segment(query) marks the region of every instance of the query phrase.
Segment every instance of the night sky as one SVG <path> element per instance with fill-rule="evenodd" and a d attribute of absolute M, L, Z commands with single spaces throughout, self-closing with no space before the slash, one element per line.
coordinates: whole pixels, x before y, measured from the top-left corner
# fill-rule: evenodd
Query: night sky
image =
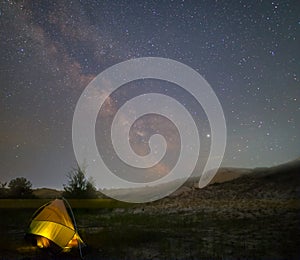
<path fill-rule="evenodd" d="M 75 107 L 82 92 L 91 80 L 108 67 L 126 60 L 141 57 L 162 57 L 176 60 L 189 66 L 201 74 L 215 91 L 223 108 L 227 125 L 227 146 L 222 166 L 249 167 L 271 166 L 300 157 L 300 1 L 203 1 L 31 1 L 1 1 L 0 6 L 0 158 L 0 182 L 7 181 L 19 176 L 27 177 L 35 187 L 52 187 L 62 189 L 62 184 L 67 182 L 66 174 L 76 163 L 72 145 L 72 120 Z M 96 133 L 100 139 L 105 131 L 103 127 L 110 121 L 116 109 L 129 98 L 145 92 L 165 93 L 181 101 L 198 121 L 199 128 L 205 148 L 210 138 L 209 126 L 202 117 L 201 107 L 196 104 L 193 99 L 177 87 L 157 80 L 147 80 L 123 86 L 108 100 L 98 119 Z M 136 124 L 135 131 L 142 130 L 132 137 L 137 148 L 143 155 L 148 148 L 140 137 L 154 133 L 153 125 L 159 125 L 164 131 L 173 133 L 173 137 L 178 134 L 169 121 L 159 117 L 142 120 Z M 155 169 L 158 174 L 168 169 L 168 163 L 173 164 L 177 152 L 171 151 L 168 162 Z M 107 149 L 105 143 L 101 149 Z"/>

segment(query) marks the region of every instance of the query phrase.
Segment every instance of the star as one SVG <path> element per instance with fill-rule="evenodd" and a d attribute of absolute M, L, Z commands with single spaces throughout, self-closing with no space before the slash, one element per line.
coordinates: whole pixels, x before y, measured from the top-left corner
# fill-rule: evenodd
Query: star
<path fill-rule="evenodd" d="M 274 162 L 285 162 L 299 157 L 300 140 L 299 135 L 300 109 L 299 74 L 300 68 L 298 4 L 294 1 L 264 3 L 260 1 L 255 4 L 237 1 L 231 4 L 212 1 L 201 2 L 197 1 L 126 2 L 92 1 L 57 2 L 1 1 L 0 6 L 1 29 L 0 40 L 0 75 L 1 79 L 0 126 L 0 155 L 3 162 L 0 181 L 8 181 L 11 177 L 23 175 L 24 168 L 35 186 L 51 186 L 61 188 L 61 180 L 76 161 L 72 143 L 72 120 L 77 101 L 87 85 L 99 74 L 113 65 L 133 58 L 149 56 L 169 58 L 184 63 L 205 78 L 217 96 L 223 109 L 227 127 L 227 146 L 222 165 L 236 167 L 274 166 Z M 201 138 L 201 149 L 208 157 L 212 135 L 211 121 L 192 95 L 171 82 L 152 79 L 144 79 L 123 85 L 110 96 L 98 117 L 95 129 L 98 151 L 102 147 L 107 160 L 117 165 L 112 171 L 125 173 L 131 171 L 122 164 L 109 141 L 111 137 L 110 125 L 116 112 L 130 99 L 151 92 L 159 93 L 174 98 L 189 112 L 198 128 Z M 147 151 L 149 138 L 154 134 L 162 134 L 169 143 L 169 155 L 161 168 L 168 169 L 174 166 L 180 141 L 174 127 L 160 119 L 151 119 L 136 121 L 137 126 L 133 126 L 130 139 L 138 151 Z M 128 120 L 123 116 L 123 127 L 128 126 Z M 175 111 L 169 111 L 173 117 Z"/>

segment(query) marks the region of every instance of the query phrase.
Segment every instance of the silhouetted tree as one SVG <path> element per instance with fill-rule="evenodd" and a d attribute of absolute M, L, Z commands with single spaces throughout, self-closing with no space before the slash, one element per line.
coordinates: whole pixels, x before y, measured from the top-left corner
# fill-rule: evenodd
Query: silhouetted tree
<path fill-rule="evenodd" d="M 31 198 L 35 196 L 32 193 L 32 188 L 31 190 L 32 185 L 30 181 L 23 177 L 19 177 L 10 181 L 8 185 L 9 189 L 9 197 L 16 198 Z"/>
<path fill-rule="evenodd" d="M 2 183 L 1 181 L 0 184 L 0 198 L 6 198 L 8 194 L 7 195 L 8 191 L 6 190 L 8 190 L 6 186 L 7 184 L 7 182 Z"/>
<path fill-rule="evenodd" d="M 68 183 L 67 185 L 63 185 L 64 189 L 63 196 L 70 198 L 97 198 L 98 196 L 97 190 L 94 185 L 92 179 L 86 179 L 84 171 L 78 166 L 76 167 L 78 168 L 73 168 L 67 175 L 68 179 Z"/>

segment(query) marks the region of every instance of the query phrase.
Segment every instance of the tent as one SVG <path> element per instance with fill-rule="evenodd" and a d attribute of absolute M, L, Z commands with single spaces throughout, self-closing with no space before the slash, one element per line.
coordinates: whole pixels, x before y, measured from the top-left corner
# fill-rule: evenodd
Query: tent
<path fill-rule="evenodd" d="M 70 251 L 74 247 L 78 247 L 81 255 L 81 248 L 84 243 L 78 234 L 75 219 L 71 208 L 67 200 L 63 199 L 56 199 L 39 208 L 33 215 L 27 232 L 27 236 L 31 238 L 36 245 L 41 248 L 48 248 L 53 250 L 57 252 L 62 251 L 66 252 Z M 69 208 L 69 211 L 72 217 L 72 220 L 68 212 L 67 207 Z"/>

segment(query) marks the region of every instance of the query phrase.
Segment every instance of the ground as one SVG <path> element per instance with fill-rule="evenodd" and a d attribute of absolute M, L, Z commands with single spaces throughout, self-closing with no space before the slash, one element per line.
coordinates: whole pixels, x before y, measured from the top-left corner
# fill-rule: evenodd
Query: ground
<path fill-rule="evenodd" d="M 197 187 L 197 180 L 191 179 L 182 187 L 170 196 L 152 203 L 136 204 L 128 204 L 109 199 L 83 200 L 69 200 L 74 212 L 80 234 L 87 245 L 84 251 L 85 259 L 240 259 L 300 259 L 300 185 L 300 160 L 295 163 L 266 169 L 256 169 L 250 174 L 242 175 L 236 179 L 222 183 L 215 183 L 202 189 Z M 31 216 L 37 208 L 50 200 L 48 199 L 22 200 L 10 200 L 0 199 L 0 245 L 1 259 L 80 259 L 78 250 L 66 254 L 50 255 L 48 251 L 43 251 L 33 246 L 23 238 Z M 143 196 L 145 190 L 128 190 L 129 197 L 134 191 L 136 195 Z M 124 192 L 124 190 L 116 190 L 116 192 Z"/>
<path fill-rule="evenodd" d="M 85 259 L 299 259 L 300 229 L 299 200 L 288 198 L 273 198 L 268 199 L 254 198 L 231 199 L 233 198 L 215 199 L 201 198 L 194 195 L 190 197 L 183 194 L 181 197 L 169 198 L 152 203 L 136 205 L 123 204 L 108 200 L 89 201 L 71 201 L 81 236 L 88 246 L 85 251 Z M 37 207 L 45 202 L 44 200 L 10 201 L 0 200 L 0 207 L 1 220 L 0 229 L 0 245 L 1 259 L 80 259 L 77 249 L 69 254 L 61 254 L 53 256 L 30 245 L 23 237 L 30 218 Z"/>

